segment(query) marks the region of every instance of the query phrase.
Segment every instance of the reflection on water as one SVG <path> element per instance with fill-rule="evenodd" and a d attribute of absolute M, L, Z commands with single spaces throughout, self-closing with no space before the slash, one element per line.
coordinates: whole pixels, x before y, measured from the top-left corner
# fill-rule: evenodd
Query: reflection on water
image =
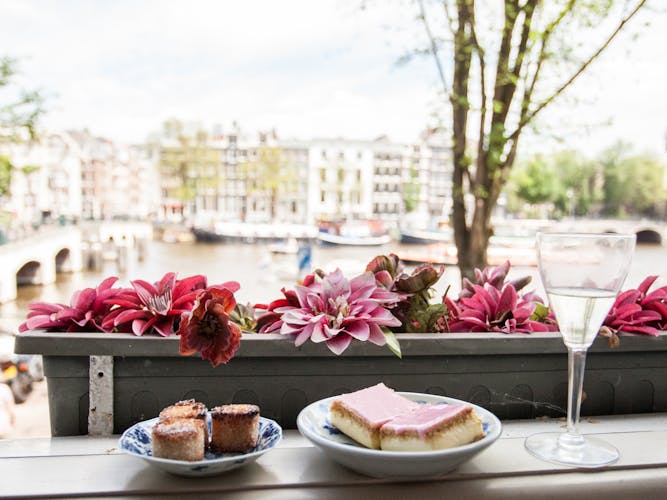
<path fill-rule="evenodd" d="M 0 330 L 14 329 L 24 319 L 28 304 L 33 301 L 67 302 L 74 291 L 81 288 L 95 286 L 106 276 L 119 276 L 119 285 L 128 286 L 129 280 L 138 278 L 153 282 L 161 278 L 166 272 L 175 271 L 181 277 L 197 274 L 206 275 L 210 284 L 236 280 L 242 285 L 236 296 L 238 301 L 244 303 L 258 303 L 267 302 L 279 297 L 282 286 L 291 287 L 295 282 L 297 271 L 296 255 L 271 254 L 267 245 L 177 243 L 149 242 L 146 258 L 142 262 L 130 261 L 124 273 L 119 273 L 115 262 L 106 262 L 103 271 L 60 274 L 56 283 L 48 286 L 24 286 L 19 288 L 17 301 L 0 306 Z M 328 271 L 340 267 L 347 276 L 351 277 L 363 271 L 366 264 L 376 255 L 394 252 L 400 255 L 404 251 L 414 251 L 415 247 L 393 243 L 380 247 L 313 247 L 312 265 Z M 647 245 L 637 248 L 631 271 L 624 288 L 635 287 L 650 273 L 662 276 L 654 286 L 667 285 L 667 248 Z M 435 291 L 440 295 L 451 285 L 450 295 L 456 296 L 460 288 L 458 268 L 448 266 Z M 535 268 L 519 267 L 511 269 L 510 279 L 529 274 L 534 277 L 532 286 L 544 297 Z"/>

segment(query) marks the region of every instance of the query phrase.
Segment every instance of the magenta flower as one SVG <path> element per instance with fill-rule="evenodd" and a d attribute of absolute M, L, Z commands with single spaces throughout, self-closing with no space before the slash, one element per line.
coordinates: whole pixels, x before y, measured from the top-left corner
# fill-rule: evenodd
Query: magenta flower
<path fill-rule="evenodd" d="M 378 286 L 372 273 L 368 272 L 348 281 L 338 268 L 335 272 L 324 275 L 321 282 L 313 281 L 307 286 L 296 286 L 295 290 L 296 304 L 288 303 L 277 307 L 273 310 L 280 315 L 280 333 L 295 336 L 295 346 L 300 346 L 309 339 L 315 343 L 325 342 L 328 348 L 336 354 L 340 354 L 348 347 L 352 340 L 369 341 L 380 346 L 388 344 L 390 348 L 400 356 L 400 350 L 391 333 L 384 327 L 400 325 L 400 321 L 385 307 L 398 301 L 398 295 Z M 292 295 L 285 292 L 286 296 L 293 297 Z"/>
<path fill-rule="evenodd" d="M 467 278 L 463 278 L 462 283 L 462 289 L 459 295 L 459 299 L 468 298 L 475 294 L 474 285 L 484 286 L 488 284 L 501 291 L 506 284 L 506 278 L 512 265 L 506 260 L 503 264 L 495 267 L 487 267 L 482 270 L 474 269 L 475 279 L 474 283 Z M 509 282 L 517 292 L 530 283 L 532 279 L 529 275 Z"/>
<path fill-rule="evenodd" d="M 487 283 L 483 286 L 472 284 L 473 296 L 461 298 L 457 304 L 446 297 L 445 301 L 450 315 L 449 327 L 451 332 L 485 332 L 524 333 L 550 331 L 554 328 L 548 324 L 532 319 L 536 306 L 536 302 L 519 296 L 513 285 L 508 283 L 500 291 L 491 284 Z M 535 299 L 534 295 L 529 295 L 530 299 Z"/>
<path fill-rule="evenodd" d="M 102 324 L 104 319 L 109 313 L 114 304 L 114 299 L 121 294 L 124 290 L 112 288 L 118 277 L 109 277 L 95 288 L 87 288 L 74 292 L 68 305 L 56 303 L 34 302 L 29 305 L 30 310 L 25 321 L 19 327 L 20 333 L 27 330 L 41 328 L 68 332 L 92 330 L 106 331 Z"/>
<path fill-rule="evenodd" d="M 103 326 L 108 329 L 113 328 L 123 331 L 131 331 L 136 335 L 142 335 L 152 328 L 162 336 L 169 336 L 176 331 L 176 323 L 180 318 L 182 314 L 191 311 L 198 292 L 206 288 L 206 277 L 199 275 L 192 276 L 178 281 L 174 272 L 166 273 L 159 282 L 152 284 L 142 280 L 131 281 L 132 288 L 124 289 L 123 293 L 115 298 L 114 303 L 119 306 L 109 313 L 104 320 Z M 230 289 L 233 293 L 241 287 L 235 282 L 229 282 L 218 286 Z"/>
<path fill-rule="evenodd" d="M 649 293 L 647 292 L 658 276 L 649 276 L 640 284 L 638 288 L 625 291 L 619 294 L 602 325 L 615 333 L 621 331 L 632 333 L 639 333 L 657 336 L 660 330 L 664 330 L 667 325 L 667 306 L 665 302 L 667 298 L 667 285 Z"/>

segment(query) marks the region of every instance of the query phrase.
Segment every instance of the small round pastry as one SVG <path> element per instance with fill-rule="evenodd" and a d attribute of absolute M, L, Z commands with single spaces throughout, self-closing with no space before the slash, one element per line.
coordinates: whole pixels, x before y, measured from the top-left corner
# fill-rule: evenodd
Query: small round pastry
<path fill-rule="evenodd" d="M 200 420 L 194 419 L 181 419 L 164 420 L 153 425 L 152 434 L 152 453 L 154 457 L 164 458 L 176 460 L 191 461 L 199 461 L 204 459 L 205 447 L 205 433 L 204 428 L 206 424 Z"/>
<path fill-rule="evenodd" d="M 232 404 L 215 407 L 211 411 L 211 449 L 216 452 L 247 452 L 256 446 L 258 438 L 260 410 L 258 406 L 250 404 Z"/>
<path fill-rule="evenodd" d="M 204 424 L 205 440 L 207 447 L 209 442 L 208 427 L 206 423 L 207 413 L 207 408 L 203 403 L 195 401 L 194 399 L 190 399 L 177 402 L 174 404 L 165 408 L 160 412 L 159 417 L 160 422 L 164 422 L 179 419 L 194 419 L 201 420 Z"/>

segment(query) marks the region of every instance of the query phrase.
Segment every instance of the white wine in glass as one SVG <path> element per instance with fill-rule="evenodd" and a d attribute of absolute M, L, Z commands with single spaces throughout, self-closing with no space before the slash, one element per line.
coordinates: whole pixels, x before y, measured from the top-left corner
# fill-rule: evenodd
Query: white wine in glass
<path fill-rule="evenodd" d="M 527 437 L 525 444 L 528 451 L 540 459 L 561 464 L 583 467 L 597 467 L 613 463 L 619 458 L 619 453 L 613 446 L 596 438 L 582 436 L 577 430 L 579 418 L 585 363 L 587 350 L 593 342 L 622 285 L 629 270 L 635 245 L 635 235 L 617 234 L 537 233 L 538 264 L 541 278 L 568 352 L 568 391 L 567 430 L 563 432 L 540 433 Z"/>

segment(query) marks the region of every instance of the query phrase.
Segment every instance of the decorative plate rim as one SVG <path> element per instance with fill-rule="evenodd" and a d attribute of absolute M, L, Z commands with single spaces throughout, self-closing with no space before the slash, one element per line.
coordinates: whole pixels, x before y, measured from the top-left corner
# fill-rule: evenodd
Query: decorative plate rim
<path fill-rule="evenodd" d="M 315 444 L 328 448 L 334 448 L 341 451 L 345 451 L 364 456 L 391 459 L 396 458 L 429 459 L 439 458 L 472 452 L 490 445 L 500 437 L 502 430 L 502 424 L 499 418 L 488 410 L 472 403 L 454 398 L 434 394 L 396 391 L 401 395 L 417 401 L 421 398 L 435 398 L 438 402 L 449 403 L 462 403 L 471 405 L 483 422 L 488 422 L 490 429 L 482 439 L 468 444 L 440 450 L 416 451 L 397 451 L 379 450 L 368 448 L 352 440 L 351 444 L 341 443 L 320 434 L 310 429 L 310 422 L 306 422 L 307 412 L 318 411 L 318 406 L 328 403 L 341 395 L 331 396 L 312 403 L 302 409 L 297 418 L 297 426 L 302 435 Z"/>
<path fill-rule="evenodd" d="M 260 416 L 260 425 L 269 426 L 278 432 L 278 438 L 273 440 L 270 445 L 264 448 L 246 453 L 232 453 L 226 454 L 217 458 L 205 458 L 199 461 L 187 461 L 164 458 L 140 453 L 126 448 L 125 441 L 130 439 L 129 434 L 137 429 L 141 427 L 150 427 L 159 420 L 159 417 L 145 420 L 136 423 L 124 431 L 119 438 L 119 447 L 124 453 L 147 460 L 147 461 L 160 463 L 168 465 L 180 465 L 188 467 L 209 466 L 228 462 L 232 463 L 241 460 L 245 460 L 260 456 L 276 447 L 282 439 L 283 432 L 281 426 L 273 420 L 265 417 Z"/>

